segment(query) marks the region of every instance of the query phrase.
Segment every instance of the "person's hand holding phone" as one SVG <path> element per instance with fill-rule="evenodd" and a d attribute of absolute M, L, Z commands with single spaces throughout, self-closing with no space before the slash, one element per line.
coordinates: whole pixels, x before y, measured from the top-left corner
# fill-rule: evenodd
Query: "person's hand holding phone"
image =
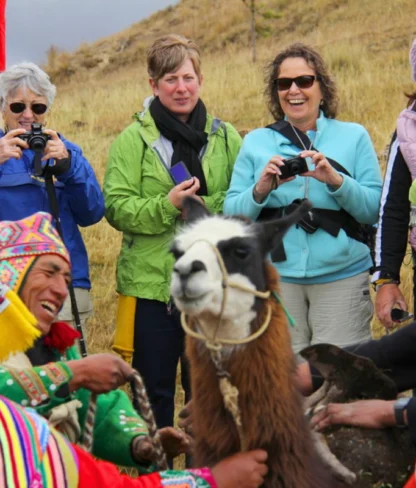
<path fill-rule="evenodd" d="M 393 308 L 399 308 L 403 310 L 407 309 L 405 298 L 399 288 L 399 285 L 394 283 L 389 283 L 380 287 L 380 288 L 377 292 L 375 302 L 375 309 L 377 318 L 387 330 L 396 328 L 396 326 L 391 317 L 391 312 Z"/>
<path fill-rule="evenodd" d="M 403 310 L 399 308 L 393 308 L 391 311 L 391 320 L 395 323 L 402 323 L 410 320 L 413 318 L 413 314 L 405 310 Z"/>
<path fill-rule="evenodd" d="M 168 194 L 168 198 L 171 203 L 175 207 L 179 210 L 183 209 L 182 208 L 184 198 L 188 196 L 194 196 L 200 187 L 200 183 L 197 177 L 193 177 L 193 178 L 186 180 L 179 184 L 174 187 Z"/>

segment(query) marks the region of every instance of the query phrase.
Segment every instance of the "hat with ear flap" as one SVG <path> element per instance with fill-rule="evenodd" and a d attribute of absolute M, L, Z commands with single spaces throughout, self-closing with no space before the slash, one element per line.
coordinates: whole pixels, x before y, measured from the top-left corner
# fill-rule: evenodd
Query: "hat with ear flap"
<path fill-rule="evenodd" d="M 416 81 L 416 39 L 414 39 L 409 53 L 409 57 L 410 63 L 412 70 L 412 78 L 415 83 Z"/>
<path fill-rule="evenodd" d="M 28 217 L 17 221 L 4 221 L 0 222 L 0 282 L 6 285 L 12 290 L 17 293 L 21 291 L 28 273 L 39 256 L 47 254 L 57 255 L 61 257 L 70 265 L 70 259 L 69 254 L 61 239 L 52 224 L 52 216 L 45 212 L 38 212 Z"/>
<path fill-rule="evenodd" d="M 26 307 L 17 294 L 0 282 L 0 333 L 1 337 L 0 346 L 0 362 L 4 361 L 12 354 L 25 351 L 31 348 L 35 340 L 41 336 L 41 331 L 36 327 L 37 321 Z"/>

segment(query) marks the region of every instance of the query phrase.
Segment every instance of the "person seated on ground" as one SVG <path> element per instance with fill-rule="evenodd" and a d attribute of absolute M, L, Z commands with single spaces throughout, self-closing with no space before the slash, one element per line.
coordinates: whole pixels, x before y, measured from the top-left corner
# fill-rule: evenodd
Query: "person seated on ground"
<path fill-rule="evenodd" d="M 64 322 L 54 322 L 68 294 L 67 287 L 71 279 L 71 272 L 69 254 L 51 223 L 53 217 L 43 211 L 21 220 L 0 222 L 0 279 L 19 295 L 26 306 L 35 317 L 42 336 L 29 351 L 10 356 L 0 367 L 0 394 L 24 406 L 31 406 L 44 416 L 73 442 L 77 442 L 83 434 L 85 419 L 91 393 L 107 393 L 98 396 L 94 438 L 93 454 L 100 458 L 122 465 L 137 467 L 143 471 L 150 469 L 151 451 L 145 424 L 124 392 L 115 390 L 126 382 L 134 370 L 120 358 L 111 354 L 99 354 L 80 359 L 77 348 L 73 345 L 78 333 Z M 167 454 L 174 456 L 187 450 L 189 444 L 185 434 L 170 427 L 159 431 Z M 1 340 L 9 340 L 4 332 Z M 10 323 L 11 331 L 14 323 Z"/>
<path fill-rule="evenodd" d="M 35 162 L 35 153 L 27 141 L 21 138 L 22 134 L 31 130 L 33 123 L 45 125 L 47 116 L 55 98 L 56 88 L 50 81 L 49 76 L 35 64 L 24 62 L 10 67 L 0 75 L 0 102 L 5 131 L 0 131 L 0 220 L 19 220 L 38 211 L 51 212 L 51 205 L 46 189 L 44 169 L 54 175 L 54 186 L 58 202 L 58 206 L 64 241 L 69 251 L 72 263 L 72 280 L 83 329 L 86 320 L 92 313 L 92 303 L 89 291 L 91 287 L 89 275 L 87 252 L 78 226 L 84 227 L 92 225 L 100 221 L 104 215 L 104 199 L 92 167 L 84 156 L 80 147 L 69 141 L 52 129 L 45 129 L 44 133 L 48 139 L 42 153 L 42 174 L 38 174 Z M 73 321 L 69 298 L 60 313 L 60 320 Z"/>
<path fill-rule="evenodd" d="M 31 409 L 25 409 L 4 397 L 0 397 L 0 421 L 4 435 L 0 435 L 0 464 L 5 468 L 0 471 L 0 486 L 6 488 L 32 488 L 36 486 L 47 488 L 160 488 L 170 486 L 195 486 L 217 488 L 256 488 L 261 485 L 267 470 L 265 463 L 267 455 L 263 450 L 237 454 L 219 463 L 210 470 L 206 468 L 197 470 L 164 472 L 141 476 L 137 480 L 121 474 L 114 465 L 96 459 L 76 445 L 71 445 L 68 440 Z M 5 360 L 11 353 L 24 352 L 41 335 L 34 317 L 15 293 L 0 283 L 0 333 L 9 340 L 0 342 L 0 361 Z"/>
<path fill-rule="evenodd" d="M 341 404 L 331 403 L 312 418 L 312 425 L 320 430 L 332 424 L 343 424 L 371 428 L 379 428 L 408 425 L 412 441 L 416 446 L 416 398 L 409 397 L 396 400 L 360 400 L 353 402 Z M 393 334 L 385 336 L 378 340 L 372 340 L 344 349 L 357 355 L 369 358 L 386 375 L 392 379 L 396 385 L 399 393 L 416 387 L 416 321 L 400 329 Z M 323 380 L 319 373 L 306 362 L 297 365 L 296 378 L 298 387 L 302 394 L 307 396 L 320 387 Z"/>

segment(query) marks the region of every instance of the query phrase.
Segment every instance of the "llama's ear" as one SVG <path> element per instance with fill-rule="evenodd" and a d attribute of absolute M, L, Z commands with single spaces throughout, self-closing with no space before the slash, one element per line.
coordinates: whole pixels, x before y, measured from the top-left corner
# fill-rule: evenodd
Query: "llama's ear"
<path fill-rule="evenodd" d="M 189 224 L 204 217 L 211 215 L 210 213 L 204 204 L 200 202 L 200 200 L 196 198 L 188 196 L 184 198 L 183 205 L 183 217 Z"/>
<path fill-rule="evenodd" d="M 262 228 L 261 233 L 265 251 L 270 252 L 278 245 L 281 243 L 284 235 L 290 227 L 300 221 L 312 207 L 310 200 L 304 200 L 296 209 L 289 214 L 281 218 L 275 220 L 263 222 L 259 224 Z"/>

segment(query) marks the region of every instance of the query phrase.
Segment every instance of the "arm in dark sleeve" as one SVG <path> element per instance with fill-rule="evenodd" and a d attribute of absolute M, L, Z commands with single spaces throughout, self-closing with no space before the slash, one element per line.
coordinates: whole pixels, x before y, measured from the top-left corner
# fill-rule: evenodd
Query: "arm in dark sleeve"
<path fill-rule="evenodd" d="M 383 185 L 375 247 L 375 261 L 376 271 L 373 276 L 373 280 L 381 278 L 392 278 L 400 282 L 400 269 L 406 252 L 408 232 L 410 205 L 408 195 L 411 184 L 411 175 L 402 154 L 395 133 L 390 146 L 389 156 Z"/>
<path fill-rule="evenodd" d="M 371 359 L 375 364 L 379 368 L 396 383 L 399 392 L 411 389 L 416 388 L 416 322 L 413 323 L 398 330 L 392 334 L 385 336 L 378 340 L 372 340 L 345 348 L 346 351 Z M 317 370 L 311 367 L 312 380 L 314 390 L 320 387 L 323 381 L 321 376 Z"/>
<path fill-rule="evenodd" d="M 412 398 L 409 403 L 406 410 L 407 410 L 407 418 L 408 428 L 409 430 L 412 443 L 416 446 L 416 398 Z"/>

